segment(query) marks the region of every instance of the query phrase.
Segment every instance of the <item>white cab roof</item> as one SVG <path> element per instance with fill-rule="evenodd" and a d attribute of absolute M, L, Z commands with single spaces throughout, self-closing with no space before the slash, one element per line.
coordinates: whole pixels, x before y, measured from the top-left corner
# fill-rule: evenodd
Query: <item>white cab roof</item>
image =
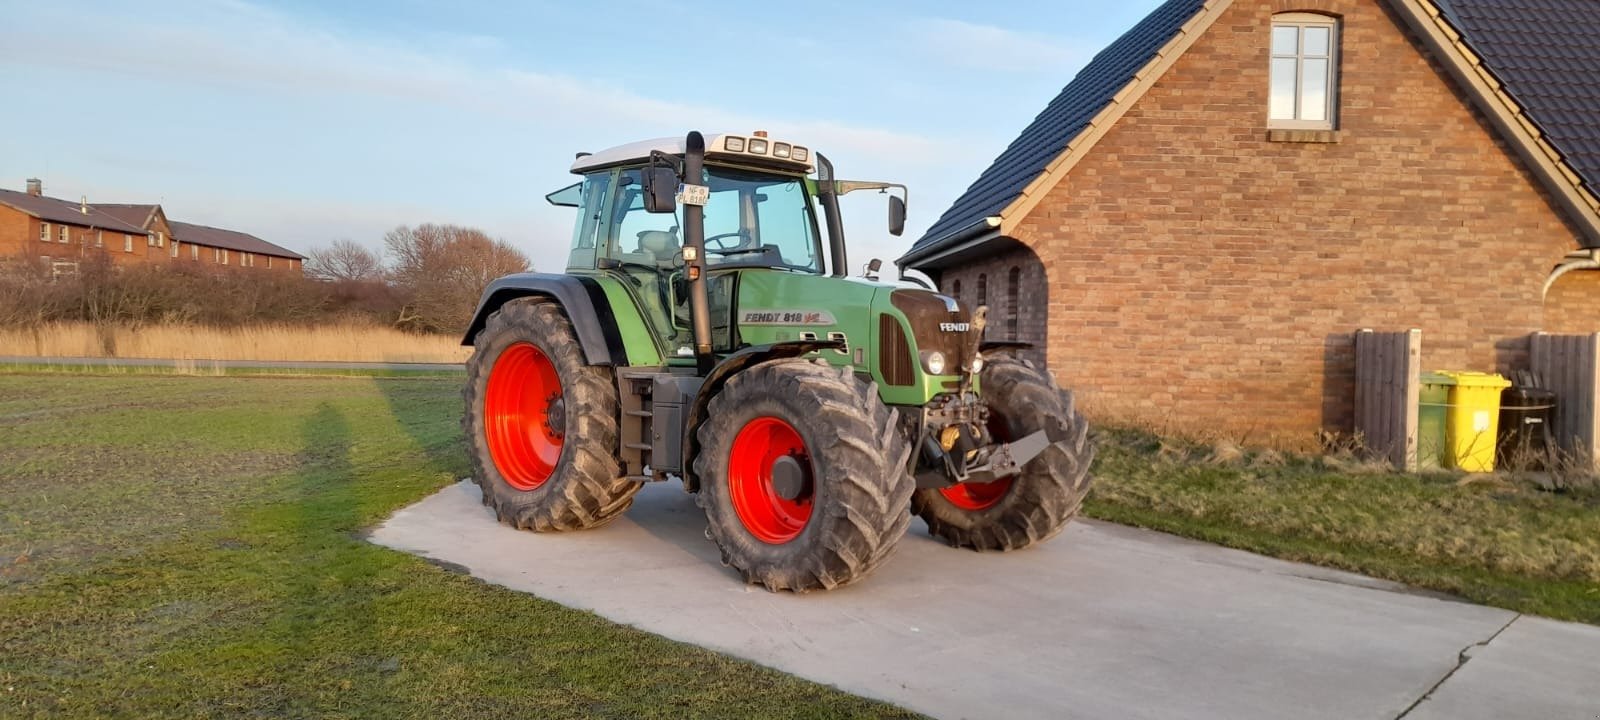
<path fill-rule="evenodd" d="M 718 133 L 705 135 L 707 155 L 724 158 L 734 156 L 747 160 L 781 165 L 794 170 L 803 170 L 808 173 L 812 170 L 811 152 L 803 146 L 797 146 L 782 140 L 756 137 L 752 134 Z M 653 139 L 629 143 L 577 158 L 571 166 L 571 172 L 581 174 L 593 169 L 645 160 L 655 151 L 681 156 L 686 150 L 686 135 Z M 760 140 L 772 147 L 782 144 L 804 153 L 804 160 L 779 159 L 746 151 L 729 150 L 726 143 L 730 137 L 743 147 L 749 147 L 749 140 Z"/>

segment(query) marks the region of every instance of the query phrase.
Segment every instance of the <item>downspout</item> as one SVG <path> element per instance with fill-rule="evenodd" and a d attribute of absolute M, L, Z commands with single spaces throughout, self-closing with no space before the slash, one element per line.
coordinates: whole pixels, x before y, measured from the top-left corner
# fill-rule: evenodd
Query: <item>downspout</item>
<path fill-rule="evenodd" d="M 1585 270 L 1595 270 L 1600 269 L 1600 249 L 1591 249 L 1585 254 L 1571 254 L 1551 272 L 1544 284 L 1541 293 L 1541 300 L 1546 298 L 1549 291 L 1558 279 L 1570 272 Z"/>

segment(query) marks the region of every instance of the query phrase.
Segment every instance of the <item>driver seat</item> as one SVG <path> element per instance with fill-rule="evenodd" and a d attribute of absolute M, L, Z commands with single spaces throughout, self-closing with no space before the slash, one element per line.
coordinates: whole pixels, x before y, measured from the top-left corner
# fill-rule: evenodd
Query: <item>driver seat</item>
<path fill-rule="evenodd" d="M 651 255 L 658 264 L 672 262 L 681 248 L 681 244 L 678 239 L 674 230 L 649 230 L 641 231 L 637 234 L 639 251 Z"/>

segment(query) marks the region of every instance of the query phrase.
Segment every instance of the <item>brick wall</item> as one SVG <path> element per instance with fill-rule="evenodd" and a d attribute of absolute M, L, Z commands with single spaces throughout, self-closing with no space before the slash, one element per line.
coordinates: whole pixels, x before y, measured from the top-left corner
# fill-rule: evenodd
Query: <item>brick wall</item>
<path fill-rule="evenodd" d="M 1583 334 L 1600 333 L 1600 271 L 1579 271 L 1566 274 L 1557 280 L 1546 297 L 1544 305 L 1544 331 L 1555 334 Z"/>
<path fill-rule="evenodd" d="M 37 240 L 38 227 L 31 216 L 6 206 L 0 206 L 0 257 L 10 257 L 20 254 L 37 256 L 33 251 L 33 245 L 44 245 Z"/>
<path fill-rule="evenodd" d="M 1526 361 L 1526 335 L 1542 325 L 1541 285 L 1551 267 L 1576 246 L 1575 236 L 1528 174 L 1389 13 L 1372 0 L 1314 0 L 1304 3 L 1241 0 L 1235 3 L 1018 228 L 1018 238 L 1039 253 L 1047 278 L 1049 365 L 1101 419 L 1223 433 L 1288 445 L 1310 444 L 1319 429 L 1350 430 L 1354 371 L 1349 334 L 1358 328 L 1423 329 L 1425 367 L 1504 370 Z M 1265 126 L 1269 32 L 1273 11 L 1315 9 L 1342 15 L 1341 123 L 1336 143 L 1271 143 Z"/>
<path fill-rule="evenodd" d="M 1048 290 L 1043 266 L 1036 255 L 1024 245 L 997 250 L 983 259 L 944 271 L 937 277 L 941 291 L 958 299 L 964 306 L 975 307 L 980 304 L 988 305 L 986 338 L 992 340 L 1018 340 L 1034 344 L 1035 349 L 1020 352 L 1021 356 L 1040 364 L 1047 364 L 1045 349 L 1048 320 Z M 986 295 L 980 298 L 980 286 Z"/>

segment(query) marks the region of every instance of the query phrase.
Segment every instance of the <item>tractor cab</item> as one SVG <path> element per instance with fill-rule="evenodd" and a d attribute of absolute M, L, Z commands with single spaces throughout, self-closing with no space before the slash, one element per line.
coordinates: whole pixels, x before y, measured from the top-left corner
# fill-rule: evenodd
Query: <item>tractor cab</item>
<path fill-rule="evenodd" d="M 698 181 L 688 183 L 677 166 L 667 188 L 653 187 L 664 164 L 676 164 L 685 151 L 683 137 L 633 143 L 597 153 L 580 155 L 570 169 L 584 179 L 547 196 L 551 204 L 578 208 L 567 268 L 569 274 L 602 274 L 622 278 L 645 313 L 667 359 L 692 363 L 694 352 L 690 283 L 696 251 L 685 253 L 686 215 L 693 206 L 703 212 L 703 264 L 713 352 L 727 354 L 738 347 L 733 312 L 738 305 L 738 270 L 820 277 L 845 274 L 843 254 L 830 264 L 822 230 L 829 212 L 836 212 L 837 189 L 829 194 L 812 174 L 821 163 L 825 176 L 832 170 L 807 147 L 772 139 L 761 131 L 748 135 L 725 134 L 708 137 Z M 695 188 L 703 195 L 678 202 L 680 187 Z M 653 190 L 658 201 L 669 194 L 673 200 L 666 208 L 651 202 Z M 896 187 L 881 183 L 856 183 L 881 189 Z M 903 198 L 896 203 L 903 223 Z"/>

